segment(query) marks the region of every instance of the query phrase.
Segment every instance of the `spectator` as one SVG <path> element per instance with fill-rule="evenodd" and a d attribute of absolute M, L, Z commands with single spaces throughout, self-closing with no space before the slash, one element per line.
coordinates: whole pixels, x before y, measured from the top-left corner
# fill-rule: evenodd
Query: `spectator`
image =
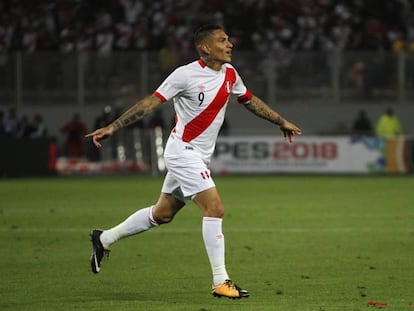
<path fill-rule="evenodd" d="M 132 49 L 137 50 L 142 50 L 149 49 L 150 47 L 150 41 L 151 33 L 149 28 L 143 23 L 135 23 L 133 25 L 131 37 L 131 45 Z"/>
<path fill-rule="evenodd" d="M 75 158 L 84 157 L 85 155 L 84 135 L 87 133 L 87 128 L 85 124 L 81 120 L 79 114 L 74 114 L 73 118 L 61 128 L 61 132 L 66 135 L 66 144 L 65 142 L 66 150 L 66 154 L 70 157 Z"/>
<path fill-rule="evenodd" d="M 124 9 L 124 13 L 125 19 L 128 24 L 132 24 L 137 22 L 139 18 L 143 14 L 145 14 L 143 1 L 129 0 L 120 0 L 120 2 Z"/>
<path fill-rule="evenodd" d="M 94 59 L 95 67 L 95 71 L 98 72 L 97 76 L 98 84 L 102 87 L 107 88 L 109 83 L 109 78 L 111 77 L 112 65 L 112 59 L 111 55 L 114 37 L 112 30 L 109 28 L 99 29 L 96 36 L 96 49 L 97 53 Z"/>
<path fill-rule="evenodd" d="M 22 38 L 22 50 L 28 53 L 31 53 L 37 50 L 37 46 L 39 34 L 33 26 L 29 25 L 28 27 L 24 29 L 24 32 Z"/>
<path fill-rule="evenodd" d="M 402 129 L 401 124 L 398 118 L 396 117 L 392 108 L 387 108 L 387 109 L 383 115 L 381 116 L 377 122 L 376 127 L 376 134 L 378 137 L 387 138 L 393 138 L 402 135 L 403 133 Z"/>
<path fill-rule="evenodd" d="M 122 22 L 120 22 L 115 25 L 114 30 L 114 49 L 116 50 L 123 51 L 127 51 L 131 48 L 132 32 L 132 25 L 128 23 Z"/>
<path fill-rule="evenodd" d="M 35 139 L 45 137 L 47 136 L 47 127 L 44 121 L 42 116 L 40 114 L 36 114 L 33 119 L 33 121 L 31 125 L 31 132 L 29 137 Z"/>
<path fill-rule="evenodd" d="M 367 72 L 367 67 L 363 61 L 359 60 L 353 64 L 351 69 L 348 75 L 349 80 L 353 81 L 354 84 L 356 89 L 356 95 L 361 96 L 368 96 L 370 95 L 369 84 L 367 80 L 368 75 Z"/>
<path fill-rule="evenodd" d="M 18 138 L 22 138 L 24 139 L 29 138 L 31 131 L 32 131 L 28 116 L 27 115 L 23 115 L 20 120 L 19 130 L 17 135 L 15 136 Z"/>
<path fill-rule="evenodd" d="M 361 109 L 360 111 L 359 109 L 358 115 L 354 122 L 353 121 L 352 132 L 353 135 L 362 136 L 371 136 L 374 134 L 373 129 L 371 122 L 367 116 L 367 114 L 365 110 Z"/>
<path fill-rule="evenodd" d="M 14 108 L 10 108 L 8 112 L 8 115 L 4 117 L 3 121 L 3 125 L 4 131 L 6 135 L 13 138 L 17 138 L 19 134 L 21 123 L 20 119 L 18 117 L 15 109 Z"/>

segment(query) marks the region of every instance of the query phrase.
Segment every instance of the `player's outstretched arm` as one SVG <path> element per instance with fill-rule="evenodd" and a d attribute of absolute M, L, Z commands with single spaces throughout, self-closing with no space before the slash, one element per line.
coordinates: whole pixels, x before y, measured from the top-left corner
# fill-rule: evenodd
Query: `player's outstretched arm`
<path fill-rule="evenodd" d="M 162 102 L 158 97 L 152 95 L 146 97 L 138 102 L 124 113 L 112 123 L 103 128 L 98 129 L 84 136 L 87 137 L 92 137 L 93 142 L 98 148 L 102 147 L 101 140 L 102 140 L 111 136 L 118 130 L 122 128 L 130 125 L 140 120 L 144 117 L 149 114 L 157 108 Z"/>
<path fill-rule="evenodd" d="M 245 106 L 247 109 L 256 115 L 277 125 L 278 125 L 284 136 L 289 142 L 293 142 L 296 135 L 302 135 L 302 130 L 292 123 L 283 118 L 282 116 L 267 105 L 266 103 L 256 96 L 253 95 L 251 101 L 247 104 Z"/>

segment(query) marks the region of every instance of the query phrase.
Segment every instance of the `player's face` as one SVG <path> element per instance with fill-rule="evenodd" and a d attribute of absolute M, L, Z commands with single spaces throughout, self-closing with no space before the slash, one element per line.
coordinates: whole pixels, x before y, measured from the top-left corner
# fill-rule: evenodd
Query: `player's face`
<path fill-rule="evenodd" d="M 211 60 L 221 63 L 231 62 L 232 51 L 233 45 L 229 40 L 228 36 L 223 30 L 219 29 L 214 31 L 212 36 L 208 39 L 208 44 L 210 51 L 209 56 Z"/>

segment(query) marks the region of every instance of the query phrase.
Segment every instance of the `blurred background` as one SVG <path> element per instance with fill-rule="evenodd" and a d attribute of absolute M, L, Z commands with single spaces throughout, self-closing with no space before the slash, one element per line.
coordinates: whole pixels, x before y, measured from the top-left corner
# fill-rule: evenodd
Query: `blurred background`
<path fill-rule="evenodd" d="M 221 174 L 254 173 L 411 173 L 414 169 L 414 121 L 414 7 L 412 1 L 404 0 L 233 0 L 192 1 L 188 0 L 64 0 L 58 1 L 0 0 L 0 177 L 79 174 L 138 173 L 157 175 L 165 171 L 162 159 L 163 145 L 174 124 L 174 111 L 171 103 L 132 127 L 119 133 L 99 151 L 83 135 L 111 122 L 138 99 L 153 92 L 168 74 L 178 66 L 197 59 L 192 40 L 194 30 L 201 24 L 210 23 L 220 24 L 226 29 L 234 45 L 233 62 L 248 88 L 284 116 L 301 127 L 305 134 L 293 145 L 284 144 L 277 129 L 247 112 L 232 99 L 227 109 L 227 119 L 220 136 L 211 170 Z"/>

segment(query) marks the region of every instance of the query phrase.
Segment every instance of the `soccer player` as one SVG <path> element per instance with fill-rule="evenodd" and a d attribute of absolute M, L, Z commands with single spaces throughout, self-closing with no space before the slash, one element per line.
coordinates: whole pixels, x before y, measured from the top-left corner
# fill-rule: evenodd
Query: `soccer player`
<path fill-rule="evenodd" d="M 225 244 L 222 229 L 222 221 L 224 213 L 224 207 L 210 172 L 209 165 L 219 131 L 224 119 L 226 107 L 231 94 L 237 96 L 239 103 L 256 115 L 277 125 L 289 142 L 293 142 L 296 135 L 301 135 L 301 129 L 281 116 L 248 90 L 231 63 L 233 46 L 224 30 L 218 25 L 204 25 L 196 31 L 194 38 L 196 48 L 200 56 L 198 60 L 178 68 L 169 75 L 153 94 L 140 100 L 111 124 L 86 135 L 92 138 L 95 145 L 101 147 L 101 140 L 111 136 L 115 132 L 141 119 L 169 100 L 173 99 L 176 116 L 176 125 L 169 137 L 165 148 L 164 159 L 168 171 L 165 178 L 158 201 L 153 205 L 139 210 L 130 216 L 125 221 L 114 227 L 104 231 L 96 229 L 91 232 L 93 251 L 91 257 L 91 268 L 94 273 L 99 273 L 101 266 L 101 261 L 111 245 L 122 238 L 143 232 L 157 226 L 171 222 L 176 214 L 190 199 L 198 206 L 203 214 L 202 227 L 202 234 L 213 275 L 212 294 L 217 297 L 241 298 L 250 296 L 248 291 L 237 286 L 228 275 L 225 264 Z"/>

